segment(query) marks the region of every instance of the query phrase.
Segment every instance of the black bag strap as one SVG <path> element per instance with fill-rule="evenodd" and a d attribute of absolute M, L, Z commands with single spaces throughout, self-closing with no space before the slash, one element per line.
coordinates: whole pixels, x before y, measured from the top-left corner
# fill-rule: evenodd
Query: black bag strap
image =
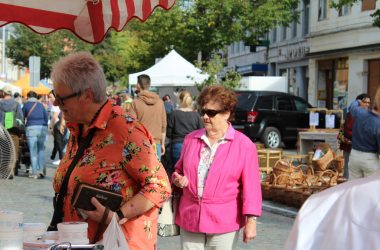
<path fill-rule="evenodd" d="M 78 148 L 77 152 L 68 169 L 66 173 L 62 183 L 58 194 L 54 197 L 55 201 L 54 211 L 52 219 L 50 224 L 48 228 L 48 231 L 56 231 L 57 229 L 57 224 L 61 222 L 62 222 L 63 214 L 63 201 L 65 196 L 67 192 L 67 188 L 70 176 L 76 165 L 82 156 L 84 151 L 89 145 L 94 135 L 96 128 L 92 128 L 89 132 L 85 140 L 82 140 Z"/>

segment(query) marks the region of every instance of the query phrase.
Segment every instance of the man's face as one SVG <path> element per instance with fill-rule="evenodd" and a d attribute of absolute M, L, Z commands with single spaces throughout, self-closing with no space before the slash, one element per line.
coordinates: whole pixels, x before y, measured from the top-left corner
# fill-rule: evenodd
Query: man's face
<path fill-rule="evenodd" d="M 54 86 L 55 98 L 53 105 L 58 106 L 59 106 L 60 109 L 66 121 L 72 122 L 76 122 L 80 123 L 82 122 L 83 114 L 84 113 L 86 108 L 82 106 L 86 104 L 80 101 L 81 96 L 80 94 L 74 95 L 75 93 L 69 88 L 62 84 Z"/>
<path fill-rule="evenodd" d="M 370 106 L 370 98 L 365 98 L 360 101 L 360 106 L 363 108 L 368 109 Z"/>

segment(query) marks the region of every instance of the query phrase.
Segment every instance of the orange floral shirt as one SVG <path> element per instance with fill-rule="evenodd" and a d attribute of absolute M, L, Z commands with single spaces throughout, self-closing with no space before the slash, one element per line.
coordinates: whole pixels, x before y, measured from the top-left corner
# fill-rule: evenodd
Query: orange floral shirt
<path fill-rule="evenodd" d="M 168 177 L 153 148 L 153 138 L 143 125 L 126 113 L 119 106 L 114 106 L 108 101 L 90 128 L 96 127 L 96 131 L 90 145 L 84 152 L 83 157 L 79 160 L 72 173 L 69 180 L 67 194 L 64 200 L 64 221 L 85 221 L 72 206 L 71 201 L 75 187 L 78 181 L 106 188 L 110 190 L 120 192 L 123 196 L 123 204 L 139 192 L 156 206 L 141 215 L 126 222 L 122 228 L 131 250 L 138 249 L 150 250 L 155 248 L 157 237 L 157 229 L 158 209 L 171 193 Z M 54 176 L 53 185 L 55 192 L 58 193 L 64 177 L 70 164 L 74 157 L 78 148 L 79 125 L 75 123 L 68 123 L 66 127 L 70 128 L 71 136 L 67 146 L 67 151 L 61 162 Z M 98 222 L 87 219 L 89 227 L 88 232 L 89 240 L 93 239 L 98 227 Z"/>

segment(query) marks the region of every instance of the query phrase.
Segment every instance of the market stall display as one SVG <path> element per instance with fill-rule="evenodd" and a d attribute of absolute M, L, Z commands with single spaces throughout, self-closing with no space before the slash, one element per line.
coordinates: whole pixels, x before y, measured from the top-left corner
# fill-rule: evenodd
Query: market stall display
<path fill-rule="evenodd" d="M 300 207 L 303 203 L 310 195 L 336 185 L 346 180 L 342 177 L 343 165 L 341 156 L 336 157 L 335 154 L 328 144 L 324 143 L 317 144 L 316 148 L 309 165 L 303 164 L 293 165 L 294 161 L 287 159 L 278 160 L 273 167 L 273 171 L 261 182 L 263 198 L 267 200 L 271 200 L 297 207 Z"/>

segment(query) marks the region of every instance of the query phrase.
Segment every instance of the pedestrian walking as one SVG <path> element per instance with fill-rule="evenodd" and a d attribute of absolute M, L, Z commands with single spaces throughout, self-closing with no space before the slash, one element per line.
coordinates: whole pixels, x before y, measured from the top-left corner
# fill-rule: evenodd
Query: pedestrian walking
<path fill-rule="evenodd" d="M 348 112 L 346 116 L 345 122 L 338 135 L 339 147 L 343 152 L 344 160 L 344 171 L 343 176 L 347 179 L 349 178 L 349 174 L 348 167 L 349 158 L 352 147 L 352 129 L 354 121 L 354 120 L 350 112 Z M 365 108 L 363 109 L 368 109 L 370 105 L 370 96 L 364 93 L 357 96 L 355 100 L 360 100 L 360 107 Z"/>
<path fill-rule="evenodd" d="M 143 74 L 138 76 L 138 82 L 136 88 L 136 92 L 138 93 L 138 97 L 134 99 L 131 106 L 130 113 L 137 118 L 138 121 L 141 121 L 153 136 L 155 142 L 156 152 L 159 159 L 161 160 L 161 156 L 165 154 L 165 142 L 166 136 L 167 118 L 163 102 L 158 95 L 154 93 L 149 91 L 151 83 L 151 78 L 147 75 Z"/>
<path fill-rule="evenodd" d="M 380 152 L 380 86 L 376 92 L 373 109 L 364 109 L 360 107 L 364 102 L 368 102 L 370 98 L 365 98 L 361 100 L 356 100 L 352 102 L 349 108 L 349 111 L 355 121 L 353 125 L 352 134 L 352 149 L 349 158 L 348 168 L 349 168 L 349 180 L 366 177 L 374 174 L 380 170 L 380 164 L 378 156 Z"/>
<path fill-rule="evenodd" d="M 63 158 L 54 176 L 53 185 L 55 191 L 58 195 L 50 230 L 55 229 L 57 224 L 62 221 L 86 221 L 88 225 L 88 236 L 91 242 L 97 242 L 96 236 L 104 233 L 103 225 L 109 224 L 115 212 L 131 250 L 150 249 L 155 249 L 157 237 L 157 227 L 158 209 L 170 195 L 171 191 L 169 181 L 164 169 L 155 155 L 152 136 L 142 124 L 136 121 L 119 106 L 113 106 L 111 101 L 106 96 L 106 80 L 102 68 L 92 55 L 86 52 L 77 52 L 64 57 L 54 64 L 51 75 L 54 85 L 55 105 L 59 106 L 71 134 L 66 153 Z M 95 211 L 78 210 L 74 208 L 71 202 L 75 187 L 79 182 L 101 187 L 113 192 L 121 193 L 123 200 L 119 208 L 115 211 L 110 211 L 99 202 L 96 198 L 92 197 L 91 201 L 95 208 Z"/>
<path fill-rule="evenodd" d="M 38 178 L 42 178 L 46 175 L 45 156 L 45 144 L 48 131 L 48 115 L 46 110 L 43 104 L 38 101 L 37 97 L 37 93 L 33 91 L 29 91 L 27 94 L 27 100 L 22 108 L 25 119 L 25 131 L 28 145 L 29 149 L 32 171 L 30 177 L 37 179 Z"/>
<path fill-rule="evenodd" d="M 257 233 L 256 226 L 256 218 L 260 216 L 262 211 L 262 203 L 257 151 L 253 142 L 243 134 L 233 128 L 229 122 L 233 115 L 237 101 L 236 93 L 221 86 L 211 86 L 203 90 L 198 98 L 198 103 L 201 109 L 201 114 L 205 128 L 197 130 L 186 136 L 183 144 L 181 156 L 175 167 L 175 171 L 172 176 L 173 182 L 181 196 L 176 217 L 176 224 L 180 226 L 180 233 L 182 250 L 202 249 L 229 250 L 236 249 L 240 229 L 244 227 L 242 240 L 246 243 L 255 238 Z"/>

